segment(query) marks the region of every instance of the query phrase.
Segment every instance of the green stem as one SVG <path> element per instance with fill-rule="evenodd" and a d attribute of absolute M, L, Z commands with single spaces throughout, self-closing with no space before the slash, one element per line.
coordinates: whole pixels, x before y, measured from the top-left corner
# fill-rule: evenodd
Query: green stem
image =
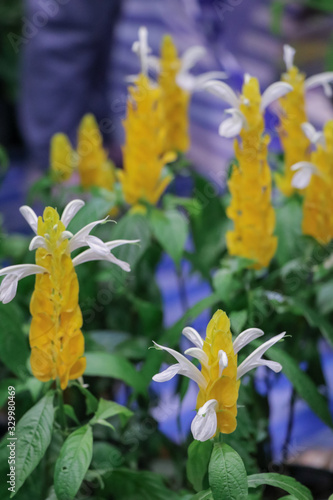
<path fill-rule="evenodd" d="M 58 407 L 60 423 L 63 430 L 66 431 L 67 429 L 67 425 L 65 411 L 64 407 L 63 392 L 60 386 L 60 381 L 58 380 L 57 379 L 58 397 Z"/>

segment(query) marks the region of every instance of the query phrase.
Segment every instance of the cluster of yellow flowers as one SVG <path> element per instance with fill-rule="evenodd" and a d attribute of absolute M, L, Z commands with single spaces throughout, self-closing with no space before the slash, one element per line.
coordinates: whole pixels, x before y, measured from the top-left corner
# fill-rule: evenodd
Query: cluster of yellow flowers
<path fill-rule="evenodd" d="M 234 229 L 226 234 L 227 245 L 230 255 L 236 255 L 253 260 L 255 268 L 267 267 L 277 248 L 277 239 L 273 234 L 275 226 L 275 213 L 271 203 L 271 172 L 267 160 L 267 148 L 270 138 L 264 134 L 264 120 L 260 109 L 261 97 L 257 78 L 250 77 L 243 85 L 240 110 L 246 120 L 247 126 L 242 128 L 240 134 L 241 142 L 235 141 L 235 153 L 238 164 L 233 167 L 231 178 L 228 184 L 232 196 L 232 200 L 227 212 L 228 217 L 234 222 Z"/>
<path fill-rule="evenodd" d="M 69 180 L 74 172 L 78 170 L 82 187 L 85 189 L 92 187 L 99 187 L 112 191 L 115 181 L 115 168 L 112 162 L 108 159 L 107 154 L 103 147 L 103 141 L 102 136 L 95 118 L 92 114 L 88 114 L 83 117 L 79 126 L 77 150 L 74 151 L 68 138 L 65 134 L 61 133 L 55 134 L 51 140 L 50 163 L 52 176 L 59 182 L 63 182 Z"/>

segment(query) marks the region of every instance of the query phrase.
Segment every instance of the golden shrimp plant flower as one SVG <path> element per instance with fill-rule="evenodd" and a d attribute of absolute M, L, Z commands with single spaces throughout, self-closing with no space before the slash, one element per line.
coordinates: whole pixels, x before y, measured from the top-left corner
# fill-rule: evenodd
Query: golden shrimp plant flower
<path fill-rule="evenodd" d="M 124 121 L 125 137 L 125 143 L 123 149 L 123 170 L 118 170 L 118 176 L 122 186 L 125 201 L 136 208 L 144 209 L 144 203 L 147 202 L 153 205 L 157 203 L 160 197 L 172 179 L 171 175 L 164 174 L 164 165 L 174 157 L 164 153 L 165 129 L 165 124 L 161 99 L 161 89 L 150 81 L 147 74 L 148 68 L 147 58 L 150 49 L 147 43 L 147 31 L 140 27 L 139 34 L 139 39 L 134 45 L 139 53 L 142 71 L 135 80 L 134 85 L 130 86 L 126 117 Z"/>
<path fill-rule="evenodd" d="M 294 63 L 295 50 L 288 45 L 284 45 L 284 60 L 286 67 L 286 72 L 282 74 L 281 81 L 289 83 L 292 87 L 292 91 L 282 97 L 279 101 L 281 110 L 280 117 L 280 125 L 278 130 L 284 153 L 284 170 L 283 174 L 276 174 L 276 183 L 281 192 L 288 197 L 295 191 L 295 187 L 292 181 L 294 174 L 291 168 L 297 161 L 310 161 L 310 142 L 307 136 L 303 133 L 302 124 L 307 122 L 306 103 L 306 91 L 322 84 L 327 95 L 331 96 L 331 89 L 328 83 L 333 81 L 333 72 L 325 72 L 306 79 L 305 74 L 300 71 Z"/>
<path fill-rule="evenodd" d="M 303 234 L 314 237 L 320 244 L 328 244 L 333 238 L 333 201 L 332 197 L 333 183 L 333 119 L 326 123 L 322 132 L 316 131 L 312 125 L 308 123 L 303 124 L 302 128 L 310 142 L 315 145 L 315 150 L 312 151 L 310 161 L 304 161 L 298 162 L 290 168 L 294 176 L 292 180 L 292 185 L 296 188 L 305 190 L 304 194 L 303 215 L 302 228 Z"/>
<path fill-rule="evenodd" d="M 42 217 L 37 217 L 36 213 L 28 206 L 21 207 L 20 211 L 36 235 L 31 241 L 29 249 L 36 250 L 36 264 L 13 265 L 0 270 L 0 276 L 4 276 L 0 289 L 0 301 L 7 304 L 15 297 L 19 280 L 30 275 L 36 274 L 35 288 L 29 305 L 32 318 L 29 336 L 31 351 L 31 368 L 35 377 L 44 382 L 58 378 L 62 389 L 66 388 L 69 381 L 82 376 L 86 365 L 84 354 L 84 338 L 81 330 L 82 324 L 82 315 L 79 303 L 79 285 L 75 268 L 82 263 L 95 260 L 105 260 L 118 266 L 126 272 L 130 271 L 129 264 L 115 257 L 110 251 L 123 244 L 134 243 L 138 241 L 120 240 L 105 242 L 90 234 L 93 228 L 106 221 L 101 220 L 90 223 L 73 235 L 67 228 L 68 224 L 85 203 L 80 200 L 74 200 L 67 205 L 62 214 L 61 218 L 54 208 L 46 207 Z M 84 247 L 89 248 L 72 258 L 71 253 Z"/>
<path fill-rule="evenodd" d="M 154 343 L 157 349 L 164 350 L 176 359 L 176 363 L 152 378 L 157 382 L 166 382 L 178 374 L 184 375 L 197 383 L 199 389 L 196 408 L 197 413 L 192 422 L 191 429 L 194 439 L 204 442 L 219 433 L 230 434 L 236 429 L 237 404 L 240 379 L 251 370 L 259 366 L 265 366 L 277 373 L 283 368 L 279 363 L 261 358 L 265 352 L 284 337 L 285 332 L 273 337 L 259 347 L 238 366 L 238 352 L 250 342 L 265 334 L 261 329 L 251 328 L 244 331 L 233 341 L 230 329 L 230 320 L 224 311 L 218 310 L 214 314 L 207 327 L 205 340 L 201 337 L 197 331 L 191 327 L 185 327 L 182 333 L 194 346 L 186 350 L 184 354 L 198 360 L 201 365 L 201 370 L 197 367 L 186 357 L 175 350 Z"/>
<path fill-rule="evenodd" d="M 70 142 L 68 138 L 64 133 L 58 133 L 53 136 L 51 140 L 50 153 L 50 160 L 51 174 L 55 181 L 60 182 L 64 182 L 70 179 L 75 168 L 75 154 L 73 150 Z"/>
<path fill-rule="evenodd" d="M 212 81 L 205 84 L 206 89 L 225 101 L 233 107 L 225 111 L 230 117 L 223 121 L 219 128 L 219 135 L 229 138 L 239 136 L 239 140 L 235 140 L 234 145 L 235 154 L 238 164 L 233 166 L 232 174 L 228 184 L 232 197 L 231 203 L 227 210 L 227 215 L 234 223 L 234 229 L 227 232 L 226 238 L 229 254 L 253 260 L 253 267 L 259 269 L 268 265 L 275 253 L 277 245 L 277 239 L 273 234 L 275 226 L 275 213 L 271 203 L 271 191 L 272 187 L 271 172 L 267 160 L 267 149 L 269 142 L 269 136 L 264 134 L 264 111 L 272 102 L 289 92 L 292 88 L 289 84 L 282 82 L 273 83 L 261 96 L 258 80 L 246 74 L 240 97 L 225 82 Z"/>

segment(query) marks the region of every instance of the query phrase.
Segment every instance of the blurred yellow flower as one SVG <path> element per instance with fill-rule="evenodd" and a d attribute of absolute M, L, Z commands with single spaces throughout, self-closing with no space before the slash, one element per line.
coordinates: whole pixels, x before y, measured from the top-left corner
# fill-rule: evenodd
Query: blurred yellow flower
<path fill-rule="evenodd" d="M 118 170 L 118 176 L 122 186 L 125 200 L 129 205 L 140 206 L 142 201 L 156 204 L 171 180 L 171 175 L 163 175 L 164 165 L 174 157 L 164 154 L 165 124 L 163 113 L 163 107 L 161 103 L 161 89 L 152 85 L 147 76 L 141 73 L 138 77 L 134 85 L 130 86 L 127 104 L 127 115 L 124 121 L 125 137 L 125 143 L 123 149 L 123 170 Z"/>
<path fill-rule="evenodd" d="M 50 160 L 51 174 L 56 182 L 64 182 L 70 178 L 75 168 L 75 155 L 69 140 L 65 134 L 61 133 L 58 133 L 53 136 L 51 140 L 50 151 Z"/>
<path fill-rule="evenodd" d="M 112 162 L 108 159 L 107 154 L 103 147 L 103 141 L 102 136 L 95 118 L 92 114 L 86 114 L 83 118 L 80 124 L 78 134 L 78 144 L 77 148 L 78 162 L 78 169 L 82 187 L 86 189 L 94 186 L 106 189 L 112 192 L 115 181 L 115 168 Z"/>
<path fill-rule="evenodd" d="M 189 133 L 188 112 L 190 92 L 180 87 L 177 82 L 177 77 L 182 67 L 182 62 L 178 55 L 177 49 L 170 35 L 164 35 L 161 48 L 160 71 L 158 81 L 161 91 L 162 102 L 164 109 L 164 115 L 166 131 L 165 140 L 165 151 L 169 151 L 186 152 L 189 147 Z"/>

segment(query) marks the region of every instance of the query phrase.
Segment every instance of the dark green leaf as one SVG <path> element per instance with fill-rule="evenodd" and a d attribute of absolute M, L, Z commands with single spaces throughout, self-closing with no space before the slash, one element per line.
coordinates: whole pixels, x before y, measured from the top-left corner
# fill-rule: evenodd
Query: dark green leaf
<path fill-rule="evenodd" d="M 69 435 L 61 449 L 58 459 L 55 466 L 54 479 L 55 490 L 58 500 L 72 500 L 76 495 L 81 485 L 91 462 L 92 456 L 93 439 L 92 430 L 89 425 L 85 425 Z"/>
<path fill-rule="evenodd" d="M 214 500 L 246 500 L 248 496 L 247 476 L 243 462 L 238 453 L 225 443 L 216 443 L 215 442 L 209 465 L 209 483 L 213 494 Z"/>
<path fill-rule="evenodd" d="M 310 491 L 304 486 L 297 482 L 294 478 L 285 476 L 275 473 L 265 473 L 259 474 L 252 475 L 248 477 L 248 484 L 249 488 L 255 488 L 262 485 L 268 485 L 276 487 L 281 489 L 287 492 L 292 495 L 298 500 L 313 500 L 313 497 Z"/>
<path fill-rule="evenodd" d="M 202 442 L 194 440 L 190 445 L 188 449 L 188 459 L 186 467 L 188 480 L 190 481 L 195 491 L 199 492 L 205 487 L 204 483 L 204 479 L 207 473 L 209 461 L 212 453 L 212 442 L 208 440 L 209 441 Z"/>
<path fill-rule="evenodd" d="M 34 406 L 21 418 L 16 427 L 16 492 L 18 491 L 26 479 L 36 467 L 44 455 L 51 441 L 54 418 L 54 410 L 53 403 L 54 393 L 50 391 Z"/>
<path fill-rule="evenodd" d="M 4 304 L 0 303 L 0 322 L 1 326 L 0 341 L 0 359 L 9 369 L 12 372 L 19 376 L 20 378 L 25 379 L 28 373 L 26 365 L 29 355 L 28 341 L 22 330 L 23 318 L 20 310 L 15 303 Z"/>
<path fill-rule="evenodd" d="M 202 491 L 198 493 L 191 498 L 191 500 L 214 500 L 213 495 L 211 489 L 207 489 L 209 490 Z"/>

